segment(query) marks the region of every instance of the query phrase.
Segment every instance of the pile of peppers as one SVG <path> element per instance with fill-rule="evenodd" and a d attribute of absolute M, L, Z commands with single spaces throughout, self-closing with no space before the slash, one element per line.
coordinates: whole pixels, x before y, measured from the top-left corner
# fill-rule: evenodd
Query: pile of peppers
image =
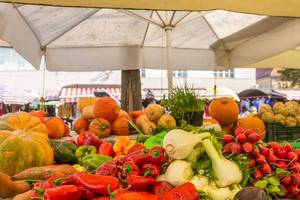
<path fill-rule="evenodd" d="M 68 177 L 52 177 L 45 181 L 38 181 L 32 183 L 33 188 L 32 199 L 57 200 L 65 200 L 69 199 L 76 200 L 198 200 L 199 198 L 196 189 L 192 183 L 187 183 L 174 188 L 173 186 L 166 182 L 156 182 L 155 178 L 160 175 L 164 165 L 169 160 L 163 148 L 158 146 L 152 147 L 150 150 L 141 144 L 135 144 L 128 152 L 128 154 L 122 157 L 104 163 L 97 168 L 95 174 L 78 173 Z M 80 153 L 91 155 L 88 150 L 93 151 L 95 150 L 91 148 Z"/>

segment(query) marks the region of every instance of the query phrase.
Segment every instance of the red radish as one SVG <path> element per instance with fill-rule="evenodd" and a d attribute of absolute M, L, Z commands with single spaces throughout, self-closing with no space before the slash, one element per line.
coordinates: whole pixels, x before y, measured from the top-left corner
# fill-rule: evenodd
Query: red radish
<path fill-rule="evenodd" d="M 294 162 L 290 164 L 289 167 L 293 172 L 300 173 L 300 164 L 298 162 Z"/>
<path fill-rule="evenodd" d="M 264 175 L 260 169 L 256 169 L 256 170 L 253 176 L 254 176 L 254 178 L 258 180 L 262 179 Z"/>
<path fill-rule="evenodd" d="M 270 152 L 268 158 L 267 157 L 268 163 L 276 163 L 278 159 L 276 155 L 275 157 L 275 154 L 272 152 Z"/>
<path fill-rule="evenodd" d="M 288 177 L 284 177 L 281 181 L 283 185 L 284 184 L 286 186 L 290 185 L 292 182 L 292 178 L 290 176 L 286 176 Z"/>
<path fill-rule="evenodd" d="M 230 143 L 226 144 L 223 148 L 223 153 L 231 153 L 231 145 L 234 143 Z"/>
<path fill-rule="evenodd" d="M 241 127 L 238 127 L 237 129 L 236 127 L 235 134 L 236 135 L 244 133 L 245 129 Z"/>
<path fill-rule="evenodd" d="M 300 149 L 297 149 L 293 151 L 297 154 L 298 158 L 300 158 Z"/>
<path fill-rule="evenodd" d="M 287 155 L 287 153 L 284 148 L 278 148 L 274 150 L 275 155 L 282 159 L 286 159 Z"/>
<path fill-rule="evenodd" d="M 263 163 L 260 168 L 263 173 L 266 174 L 271 174 L 272 173 L 272 169 L 271 168 L 267 163 Z"/>
<path fill-rule="evenodd" d="M 266 163 L 266 157 L 262 155 L 258 154 L 258 156 L 256 157 L 256 161 L 259 165 L 260 164 Z"/>
<path fill-rule="evenodd" d="M 256 151 L 253 151 L 252 154 L 252 155 L 256 157 L 260 154 Z"/>
<path fill-rule="evenodd" d="M 288 152 L 286 157 L 289 161 L 293 162 L 298 160 L 298 158 L 297 153 L 290 151 L 292 152 Z"/>
<path fill-rule="evenodd" d="M 236 143 L 232 143 L 230 149 L 231 149 L 231 153 L 232 155 L 236 155 L 241 153 L 241 146 L 240 145 Z"/>
<path fill-rule="evenodd" d="M 267 147 L 263 147 L 260 149 L 260 153 L 266 157 L 268 157 L 270 153 L 269 149 Z"/>
<path fill-rule="evenodd" d="M 251 134 L 251 133 L 255 133 L 256 132 L 252 129 L 247 129 L 245 132 L 246 137 L 247 136 Z"/>
<path fill-rule="evenodd" d="M 279 143 L 275 142 L 270 142 L 269 144 L 268 142 L 268 147 L 274 149 L 272 150 L 279 148 L 281 148 L 281 145 Z"/>
<path fill-rule="evenodd" d="M 248 164 L 250 168 L 252 168 L 256 166 L 256 161 L 254 159 L 250 159 L 249 162 L 249 164 Z"/>
<path fill-rule="evenodd" d="M 238 134 L 236 137 L 237 141 L 241 144 L 244 144 L 247 140 L 247 138 L 245 134 Z"/>
<path fill-rule="evenodd" d="M 293 173 L 291 178 L 293 183 L 294 184 L 298 186 L 300 186 L 300 173 Z"/>
<path fill-rule="evenodd" d="M 279 160 L 278 159 L 276 167 L 277 166 L 279 168 L 283 169 L 287 169 L 288 167 L 287 163 L 285 161 Z"/>
<path fill-rule="evenodd" d="M 242 150 L 247 153 L 251 153 L 253 150 L 253 145 L 251 143 L 247 142 L 242 145 Z"/>
<path fill-rule="evenodd" d="M 288 186 L 288 192 L 294 195 L 298 195 L 297 194 L 299 190 L 296 185 L 291 184 L 291 185 Z"/>
<path fill-rule="evenodd" d="M 247 137 L 247 141 L 252 142 L 250 143 L 254 144 L 259 141 L 260 137 L 260 135 L 259 134 L 254 132 L 254 133 L 249 134 Z"/>
<path fill-rule="evenodd" d="M 231 135 L 227 134 L 223 136 L 223 142 L 226 144 L 230 143 L 234 141 L 234 137 Z"/>
<path fill-rule="evenodd" d="M 292 145 L 288 144 L 287 143 L 284 147 L 285 151 L 288 152 L 292 151 L 293 149 Z"/>

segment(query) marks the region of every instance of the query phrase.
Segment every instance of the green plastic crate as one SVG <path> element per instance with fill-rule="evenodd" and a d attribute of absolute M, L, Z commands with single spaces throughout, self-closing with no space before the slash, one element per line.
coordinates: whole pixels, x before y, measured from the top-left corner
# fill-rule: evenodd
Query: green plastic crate
<path fill-rule="evenodd" d="M 266 142 L 273 141 L 292 141 L 299 140 L 300 138 L 300 127 L 285 127 L 278 123 L 265 123 L 267 131 L 267 134 L 265 140 Z"/>

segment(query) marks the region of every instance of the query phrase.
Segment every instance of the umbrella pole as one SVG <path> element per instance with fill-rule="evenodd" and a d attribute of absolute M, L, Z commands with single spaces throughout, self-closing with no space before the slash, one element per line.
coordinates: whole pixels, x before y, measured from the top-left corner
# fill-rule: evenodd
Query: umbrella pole
<path fill-rule="evenodd" d="M 166 36 L 167 58 L 167 69 L 168 87 L 168 93 L 169 95 L 172 91 L 173 87 L 173 66 L 172 59 L 173 61 L 172 54 L 172 37 L 171 39 L 172 33 L 172 27 L 170 26 L 166 26 L 168 27 L 165 27 Z"/>

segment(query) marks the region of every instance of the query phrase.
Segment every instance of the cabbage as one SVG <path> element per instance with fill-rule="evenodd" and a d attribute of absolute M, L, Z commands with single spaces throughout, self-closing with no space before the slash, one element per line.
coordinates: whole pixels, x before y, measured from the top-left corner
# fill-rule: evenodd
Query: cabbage
<path fill-rule="evenodd" d="M 274 122 L 279 123 L 284 126 L 285 126 L 286 122 L 286 118 L 282 115 L 280 114 L 276 114 L 274 117 Z"/>
<path fill-rule="evenodd" d="M 262 120 L 267 123 L 272 123 L 274 120 L 274 116 L 273 112 L 266 112 L 262 114 L 261 117 Z"/>
<path fill-rule="evenodd" d="M 286 126 L 289 127 L 296 127 L 297 126 L 297 122 L 296 118 L 289 116 L 286 118 Z"/>
<path fill-rule="evenodd" d="M 272 109 L 270 105 L 266 104 L 262 104 L 260 108 L 259 113 L 260 115 L 266 112 L 272 112 Z"/>

